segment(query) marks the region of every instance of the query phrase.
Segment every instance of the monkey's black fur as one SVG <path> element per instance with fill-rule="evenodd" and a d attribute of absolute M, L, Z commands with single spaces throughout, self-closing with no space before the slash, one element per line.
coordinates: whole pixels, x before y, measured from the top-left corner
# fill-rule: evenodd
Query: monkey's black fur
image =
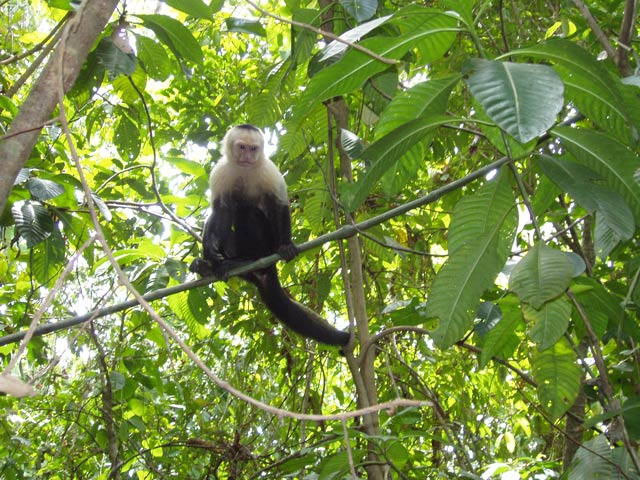
<path fill-rule="evenodd" d="M 277 252 L 287 261 L 297 256 L 297 250 L 291 239 L 291 222 L 289 205 L 283 178 L 270 161 L 265 158 L 260 144 L 259 160 L 254 164 L 242 165 L 241 169 L 236 168 L 232 174 L 226 172 L 224 163 L 212 172 L 212 212 L 205 226 L 203 241 L 203 259 L 195 259 L 191 266 L 191 270 L 205 276 L 213 274 L 225 279 L 231 269 Z M 335 329 L 313 311 L 289 298 L 279 282 L 276 266 L 272 266 L 241 275 L 242 278 L 252 283 L 257 287 L 262 300 L 272 313 L 289 328 L 304 336 L 326 344 L 344 346 L 349 342 L 349 333 Z M 235 158 L 233 149 L 237 137 L 253 139 L 257 135 L 262 142 L 261 131 L 250 125 L 241 125 L 231 130 L 225 139 L 226 152 L 228 169 L 234 168 L 233 163 L 241 163 Z M 251 176 L 260 174 L 263 178 L 258 185 L 248 185 Z M 268 167 L 269 171 L 264 173 L 260 169 Z"/>

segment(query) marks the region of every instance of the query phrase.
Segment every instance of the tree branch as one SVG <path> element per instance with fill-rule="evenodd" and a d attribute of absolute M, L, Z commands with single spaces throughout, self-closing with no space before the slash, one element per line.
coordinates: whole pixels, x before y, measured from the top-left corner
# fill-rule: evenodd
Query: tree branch
<path fill-rule="evenodd" d="M 616 60 L 616 52 L 609 39 L 602 29 L 600 27 L 597 21 L 591 13 L 583 0 L 573 0 L 573 2 L 580 12 L 593 32 L 598 41 L 607 54 L 610 59 L 615 62 Z"/>
<path fill-rule="evenodd" d="M 91 48 L 107 23 L 119 0 L 94 0 L 89 2 L 84 2 L 81 8 L 65 27 L 68 34 L 67 48 L 63 49 L 58 45 L 49 61 L 36 81 L 27 98 L 14 119 L 8 132 L 9 138 L 0 141 L 0 214 L 4 211 L 7 201 L 17 175 L 28 159 L 38 139 L 41 128 L 32 128 L 46 124 L 50 119 L 58 100 L 56 87 L 58 79 L 62 76 L 64 91 L 67 92 L 72 87 Z M 63 65 L 62 72 L 58 66 Z M 20 135 L 14 134 L 21 131 Z"/>
<path fill-rule="evenodd" d="M 298 250 L 302 252 L 315 248 L 334 240 L 345 239 L 354 235 L 360 230 L 366 230 L 417 208 L 427 205 L 436 201 L 446 194 L 456 190 L 497 169 L 509 162 L 508 157 L 504 157 L 487 165 L 424 196 L 390 210 L 382 214 L 363 221 L 354 225 L 346 225 L 332 232 L 320 236 L 298 246 Z M 134 307 L 140 303 L 134 299 L 89 312 L 60 322 L 40 326 L 35 330 L 34 335 L 38 336 L 50 333 L 81 324 L 91 319 L 98 318 Z M 175 286 L 156 290 L 141 297 L 148 302 L 166 297 L 170 295 L 207 285 L 220 279 L 212 276 L 188 282 Z M 272 254 L 249 264 L 233 269 L 229 272 L 229 276 L 239 275 L 270 266 L 278 261 L 281 257 L 277 254 Z M 0 338 L 0 346 L 16 342 L 24 338 L 25 332 L 23 331 L 7 335 Z"/>

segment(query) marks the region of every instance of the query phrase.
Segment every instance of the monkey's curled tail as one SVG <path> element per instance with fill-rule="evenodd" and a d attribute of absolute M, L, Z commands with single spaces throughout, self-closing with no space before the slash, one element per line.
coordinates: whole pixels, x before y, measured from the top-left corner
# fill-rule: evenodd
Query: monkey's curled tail
<path fill-rule="evenodd" d="M 258 287 L 261 298 L 270 311 L 285 325 L 301 335 L 329 345 L 344 346 L 348 343 L 350 337 L 349 333 L 337 329 L 328 324 L 328 322 L 313 311 L 301 304 L 289 298 L 281 286 L 275 269 L 268 269 L 258 272 L 253 272 L 252 279 L 246 278 Z"/>

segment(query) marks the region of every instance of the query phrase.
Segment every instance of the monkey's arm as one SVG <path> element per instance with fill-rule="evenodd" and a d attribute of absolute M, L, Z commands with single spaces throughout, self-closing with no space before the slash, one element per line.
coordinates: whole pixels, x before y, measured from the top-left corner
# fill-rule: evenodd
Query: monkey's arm
<path fill-rule="evenodd" d="M 297 247 L 292 241 L 291 219 L 290 208 L 288 202 L 285 204 L 276 199 L 273 203 L 273 209 L 274 213 L 273 217 L 275 238 L 275 243 L 277 246 L 277 252 L 282 256 L 285 261 L 291 261 L 298 253 Z"/>
<path fill-rule="evenodd" d="M 203 258 L 195 259 L 190 266 L 190 270 L 203 276 L 208 276 L 215 275 L 224 280 L 228 279 L 228 272 L 232 269 L 247 263 L 247 260 L 232 259 L 235 255 L 235 248 L 233 244 L 232 233 L 233 216 L 232 207 L 224 200 L 220 198 L 215 198 L 211 214 L 206 222 L 203 237 Z"/>

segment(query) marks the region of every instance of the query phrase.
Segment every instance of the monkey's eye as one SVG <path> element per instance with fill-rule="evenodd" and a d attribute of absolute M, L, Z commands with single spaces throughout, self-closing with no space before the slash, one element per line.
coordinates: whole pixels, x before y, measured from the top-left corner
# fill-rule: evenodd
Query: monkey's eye
<path fill-rule="evenodd" d="M 241 150 L 245 150 L 246 146 L 242 144 L 240 144 L 239 147 Z"/>
<path fill-rule="evenodd" d="M 258 147 L 256 146 L 252 146 L 251 148 L 251 152 L 256 152 L 258 149 Z"/>

